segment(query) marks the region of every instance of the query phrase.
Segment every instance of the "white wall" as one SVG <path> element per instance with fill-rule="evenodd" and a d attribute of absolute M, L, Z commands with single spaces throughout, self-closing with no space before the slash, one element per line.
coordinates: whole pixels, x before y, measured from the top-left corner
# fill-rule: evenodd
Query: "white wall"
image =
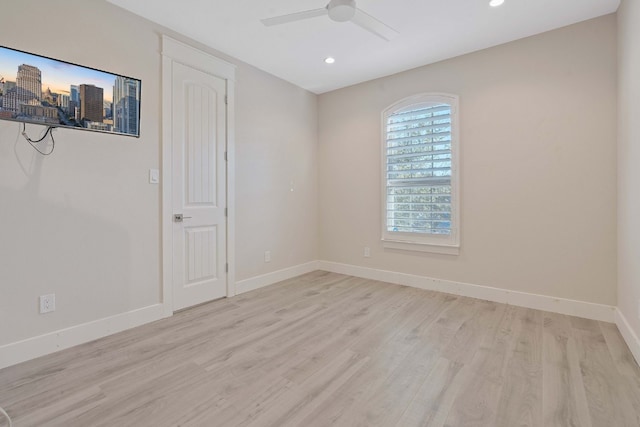
<path fill-rule="evenodd" d="M 161 34 L 166 33 L 178 39 L 187 40 L 101 0 L 66 0 L 46 3 L 38 0 L 4 0 L 0 17 L 0 39 L 3 45 L 142 79 L 141 135 L 140 139 L 72 130 L 55 130 L 56 149 L 52 157 L 37 156 L 19 134 L 18 124 L 0 120 L 0 346 L 159 303 L 161 286 L 160 186 L 148 184 L 148 168 L 160 168 L 161 136 Z M 235 60 L 218 55 L 237 64 L 236 103 L 236 277 L 240 279 L 317 259 L 316 180 L 317 96 Z M 38 295 L 56 293 L 57 311 L 44 315 L 38 315 Z M 262 257 L 265 249 L 272 250 L 273 262 L 265 265 Z M 29 125 L 28 131 L 34 136 L 41 128 Z M 290 192 L 289 181 L 294 180 L 294 192 Z"/>
<path fill-rule="evenodd" d="M 621 120 L 621 134 L 628 133 L 619 155 L 629 163 L 621 169 L 621 231 L 632 237 L 620 240 L 620 268 L 616 270 L 616 17 L 609 16 L 316 97 L 312 94 L 229 57 L 189 42 L 237 65 L 236 102 L 236 279 L 241 280 L 319 259 L 612 305 L 616 304 L 616 271 L 620 273 L 620 306 L 627 313 L 633 313 L 640 273 L 631 256 L 638 251 L 638 200 L 632 184 L 639 181 L 631 162 L 640 160 L 636 144 L 638 127 L 629 121 Z M 35 0 L 4 1 L 0 21 L 0 38 L 4 45 L 143 79 L 141 139 L 61 129 L 56 131 L 57 151 L 46 159 L 35 154 L 20 136 L 17 124 L 0 121 L 0 346 L 158 303 L 161 286 L 160 186 L 147 184 L 148 168 L 159 168 L 161 143 L 160 34 L 188 40 L 100 0 L 61 0 L 54 3 Z M 460 94 L 462 126 L 462 251 L 457 257 L 382 250 L 379 240 L 380 207 L 380 112 L 395 100 L 423 91 L 442 91 Z M 621 18 L 621 64 L 629 63 L 621 74 L 621 86 L 638 92 L 637 32 L 629 23 L 638 20 L 638 6 L 626 1 Z M 57 293 L 57 312 L 45 315 L 37 314 L 37 296 L 52 292 Z M 637 117 L 638 97 L 620 97 L 623 117 Z M 363 246 L 372 247 L 372 258 L 362 258 Z M 272 263 L 263 263 L 264 250 L 272 251 Z"/>
<path fill-rule="evenodd" d="M 616 15 L 610 15 L 518 41 L 321 95 L 319 101 L 320 256 L 323 260 L 423 276 L 610 305 L 616 305 Z M 445 92 L 459 95 L 461 127 L 462 244 L 459 256 L 441 255 L 384 250 L 380 242 L 381 112 L 385 107 L 405 97 L 422 92 Z M 364 246 L 371 247 L 371 258 L 363 258 Z"/>
<path fill-rule="evenodd" d="M 640 82 L 640 10 L 640 3 L 635 0 L 623 0 L 618 13 L 618 31 L 619 51 L 618 100 L 619 132 L 618 155 L 618 306 L 636 335 L 640 336 L 640 260 Z"/>
<path fill-rule="evenodd" d="M 317 96 L 251 67 L 240 67 L 237 76 L 237 98 L 245 101 L 237 113 L 236 140 L 236 208 L 237 281 L 315 260 L 318 256 L 317 213 Z M 264 260 L 264 251 L 271 251 L 271 262 L 267 264 Z"/>
<path fill-rule="evenodd" d="M 160 260 L 159 186 L 147 184 L 148 168 L 158 168 L 160 142 L 159 37 L 134 17 L 97 2 L 70 1 L 64 2 L 12 1 L 3 3 L 0 26 L 0 37 L 3 45 L 142 79 L 141 139 L 71 130 L 58 130 L 54 132 L 57 143 L 54 155 L 44 158 L 33 151 L 19 134 L 17 123 L 0 121 L 0 344 L 5 344 L 85 322 L 157 303 L 160 295 Z M 45 315 L 38 315 L 38 295 L 56 293 L 57 312 Z M 29 133 L 35 137 L 43 127 L 27 126 Z M 16 76 L 3 76 L 14 81 Z"/>

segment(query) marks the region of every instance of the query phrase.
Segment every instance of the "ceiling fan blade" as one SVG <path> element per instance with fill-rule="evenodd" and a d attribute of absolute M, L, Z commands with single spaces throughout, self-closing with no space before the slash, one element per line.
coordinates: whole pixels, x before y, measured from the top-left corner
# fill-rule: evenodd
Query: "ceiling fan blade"
<path fill-rule="evenodd" d="M 320 16 L 327 15 L 328 12 L 326 7 L 324 8 L 316 9 L 300 12 L 284 15 L 274 17 L 270 18 L 261 19 L 261 21 L 265 26 L 269 26 L 278 25 L 291 22 L 312 18 Z"/>
<path fill-rule="evenodd" d="M 358 8 L 357 8 L 354 16 L 350 21 L 366 30 L 380 37 L 385 40 L 389 41 L 396 37 L 399 33 L 395 30 L 377 19 Z"/>

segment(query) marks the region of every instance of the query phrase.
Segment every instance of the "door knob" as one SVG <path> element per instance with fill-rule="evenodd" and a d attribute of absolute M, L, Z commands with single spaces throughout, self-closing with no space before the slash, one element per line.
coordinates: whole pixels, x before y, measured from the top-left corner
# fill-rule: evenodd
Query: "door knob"
<path fill-rule="evenodd" d="M 174 222 L 183 222 L 183 219 L 188 219 L 193 217 L 187 216 L 183 216 L 183 214 L 174 214 Z"/>

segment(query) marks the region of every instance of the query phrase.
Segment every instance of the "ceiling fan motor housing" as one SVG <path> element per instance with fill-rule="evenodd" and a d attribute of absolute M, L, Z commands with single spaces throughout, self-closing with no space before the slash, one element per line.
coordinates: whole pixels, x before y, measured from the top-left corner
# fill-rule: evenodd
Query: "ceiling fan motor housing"
<path fill-rule="evenodd" d="M 330 18 L 334 21 L 341 22 L 345 22 L 351 20 L 355 14 L 356 9 L 356 5 L 355 0 L 331 0 L 327 6 L 328 14 Z"/>

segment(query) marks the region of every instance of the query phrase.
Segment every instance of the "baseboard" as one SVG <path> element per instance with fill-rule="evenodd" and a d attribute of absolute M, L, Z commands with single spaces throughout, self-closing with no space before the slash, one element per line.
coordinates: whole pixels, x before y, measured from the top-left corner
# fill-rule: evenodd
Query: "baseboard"
<path fill-rule="evenodd" d="M 318 267 L 322 270 L 359 277 L 413 287 L 427 290 L 431 290 L 518 306 L 563 314 L 595 320 L 613 323 L 615 319 L 615 307 L 606 305 L 541 295 L 507 290 L 499 288 L 444 280 L 414 275 L 326 261 L 320 261 Z"/>
<path fill-rule="evenodd" d="M 261 288 L 269 285 L 301 275 L 306 274 L 319 269 L 319 261 L 313 261 L 273 272 L 236 282 L 236 294 L 240 294 Z"/>
<path fill-rule="evenodd" d="M 623 314 L 615 307 L 606 305 L 520 292 L 491 287 L 444 280 L 408 274 L 324 261 L 314 261 L 236 282 L 237 295 L 317 270 L 322 270 L 391 283 L 475 298 L 602 321 L 616 323 L 636 359 L 640 362 L 640 340 L 630 327 Z M 162 303 L 135 310 L 56 331 L 21 341 L 0 346 L 0 369 L 122 331 L 167 317 Z"/>
<path fill-rule="evenodd" d="M 615 322 L 622 336 L 627 344 L 637 363 L 640 364 L 640 340 L 634 331 L 631 327 L 626 318 L 619 308 L 615 308 Z"/>
<path fill-rule="evenodd" d="M 157 320 L 165 317 L 163 304 L 157 304 L 128 312 L 74 326 L 20 341 L 0 346 L 0 369 L 84 343 Z"/>
<path fill-rule="evenodd" d="M 173 314 L 166 310 L 163 304 L 157 304 L 128 312 L 70 327 L 20 341 L 0 346 L 0 369 L 33 359 L 129 329 L 167 317 Z M 314 271 L 319 269 L 317 260 L 237 282 L 236 289 L 237 294 L 243 293 Z"/>

